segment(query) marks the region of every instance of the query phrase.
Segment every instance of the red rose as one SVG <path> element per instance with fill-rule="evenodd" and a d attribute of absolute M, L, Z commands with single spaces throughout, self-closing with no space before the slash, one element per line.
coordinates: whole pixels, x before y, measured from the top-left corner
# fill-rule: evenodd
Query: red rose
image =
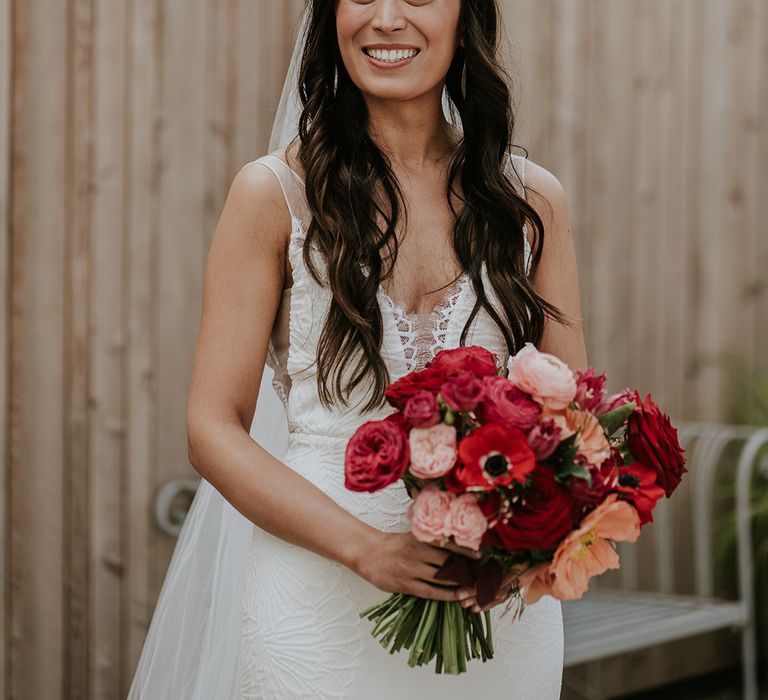
<path fill-rule="evenodd" d="M 678 441 L 677 430 L 670 422 L 669 416 L 661 412 L 657 404 L 652 401 L 650 392 L 646 395 L 645 402 L 641 401 L 639 393 L 635 389 L 632 400 L 636 403 L 636 409 L 629 415 L 627 423 L 627 442 L 633 457 L 639 462 L 654 469 L 657 475 L 657 482 L 664 490 L 668 498 L 680 483 L 683 474 L 687 472 L 685 454 Z"/>
<path fill-rule="evenodd" d="M 421 391 L 428 391 L 436 395 L 439 391 L 447 376 L 447 372 L 441 368 L 428 368 L 407 374 L 387 386 L 385 393 L 385 397 L 388 403 L 398 409 L 403 409 L 407 401 Z"/>
<path fill-rule="evenodd" d="M 565 489 L 557 483 L 553 469 L 546 465 L 538 465 L 531 475 L 529 485 L 526 486 L 524 499 L 512 505 L 511 512 L 486 533 L 480 545 L 499 546 L 510 551 L 536 549 L 548 551 L 554 549 L 562 539 L 572 531 L 576 525 L 572 501 Z"/>
<path fill-rule="evenodd" d="M 440 395 L 445 402 L 452 410 L 457 412 L 470 411 L 476 408 L 480 400 L 483 398 L 484 390 L 482 382 L 471 373 L 463 371 L 451 377 L 441 386 Z"/>
<path fill-rule="evenodd" d="M 485 376 L 482 381 L 485 389 L 484 402 L 478 407 L 477 414 L 481 421 L 488 423 L 497 423 L 503 426 L 518 428 L 526 432 L 533 428 L 539 420 L 542 412 L 541 405 L 537 402 L 527 393 L 523 391 L 506 378 L 499 376 Z"/>
<path fill-rule="evenodd" d="M 440 368 L 454 373 L 460 371 L 469 372 L 479 377 L 497 374 L 497 359 L 495 354 L 481 346 L 467 346 L 442 350 L 436 354 L 426 366 L 428 368 Z"/>
<path fill-rule="evenodd" d="M 467 491 L 489 491 L 500 485 L 524 482 L 527 474 L 533 470 L 536 463 L 534 453 L 528 445 L 525 434 L 517 428 L 504 428 L 495 424 L 487 424 L 481 426 L 462 439 L 458 445 L 459 459 L 446 480 L 446 489 Z"/>
<path fill-rule="evenodd" d="M 409 447 L 408 436 L 399 414 L 394 414 L 382 420 L 372 420 L 361 425 L 350 438 L 345 451 L 345 487 L 353 491 L 377 491 L 398 480 L 405 471 L 409 463 Z"/>
<path fill-rule="evenodd" d="M 654 521 L 651 512 L 660 498 L 664 496 L 665 492 L 656 482 L 657 475 L 653 469 L 638 463 L 618 467 L 618 482 L 612 490 L 625 496 L 627 500 L 631 501 L 639 514 L 641 526 Z"/>
<path fill-rule="evenodd" d="M 432 392 L 424 390 L 420 390 L 406 401 L 403 414 L 406 421 L 412 426 L 418 428 L 425 428 L 430 427 L 440 421 L 440 410 L 435 396 Z"/>

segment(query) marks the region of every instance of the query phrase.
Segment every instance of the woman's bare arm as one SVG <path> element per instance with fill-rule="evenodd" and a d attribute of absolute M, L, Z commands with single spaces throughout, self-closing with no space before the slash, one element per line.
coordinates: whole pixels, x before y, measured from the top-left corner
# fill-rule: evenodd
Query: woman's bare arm
<path fill-rule="evenodd" d="M 574 327 L 566 327 L 547 318 L 543 338 L 537 347 L 540 351 L 554 354 L 574 369 L 585 369 L 588 364 L 582 325 L 580 291 L 574 242 L 570 226 L 569 215 L 566 195 L 559 180 L 546 169 L 528 160 L 526 164 L 526 186 L 533 188 L 527 192 L 527 199 L 540 215 L 544 226 L 544 243 L 541 260 L 534 281 L 534 286 L 539 294 L 558 308 L 572 320 Z"/>
<path fill-rule="evenodd" d="M 284 285 L 285 258 L 291 226 L 290 216 L 277 179 L 265 165 L 249 162 L 234 178 L 208 253 L 204 282 L 201 324 L 193 366 L 187 412 L 188 448 L 190 462 L 233 506 L 256 525 L 282 539 L 341 563 L 385 590 L 398 590 L 446 600 L 455 598 L 455 591 L 425 582 L 449 553 L 444 549 L 416 542 L 409 533 L 382 533 L 345 510 L 320 489 L 262 448 L 249 434 L 270 337 Z"/>
<path fill-rule="evenodd" d="M 262 377 L 268 343 L 283 289 L 287 238 L 291 229 L 290 216 L 277 180 L 264 164 L 248 163 L 234 178 L 208 253 L 204 281 L 201 322 L 191 379 L 187 416 L 189 458 L 192 466 L 248 519 L 277 536 L 354 568 L 361 547 L 378 531 L 349 514 L 313 484 L 279 461 L 250 437 L 249 432 Z"/>

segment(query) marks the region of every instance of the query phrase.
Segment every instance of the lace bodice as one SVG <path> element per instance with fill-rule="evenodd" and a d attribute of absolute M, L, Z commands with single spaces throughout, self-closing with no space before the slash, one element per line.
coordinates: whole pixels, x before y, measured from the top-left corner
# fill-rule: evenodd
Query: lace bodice
<path fill-rule="evenodd" d="M 289 247 L 289 257 L 294 285 L 284 290 L 270 340 L 267 363 L 274 371 L 273 385 L 289 414 L 289 428 L 292 424 L 289 397 L 294 379 L 290 370 L 291 318 L 294 326 L 294 338 L 303 340 L 307 350 L 293 354 L 309 356 L 317 345 L 307 342 L 312 334 L 299 328 L 311 319 L 301 318 L 302 310 L 317 309 L 329 300 L 329 292 L 316 284 L 305 268 L 301 253 L 310 217 L 301 178 L 283 160 L 271 155 L 266 155 L 254 161 L 270 167 L 279 180 L 291 215 L 292 229 Z M 394 361 L 390 368 L 392 379 L 423 367 L 441 349 L 458 345 L 458 336 L 474 303 L 474 296 L 469 276 L 464 272 L 448 288 L 440 302 L 428 313 L 409 312 L 404 304 L 392 299 L 383 287 L 379 286 L 379 300 L 388 336 L 383 344 Z M 483 344 L 496 351 L 502 361 L 506 360 L 506 348 L 500 333 L 485 311 L 481 311 L 473 327 L 474 343 Z M 511 154 L 509 164 L 517 190 L 524 196 L 525 157 Z M 526 270 L 530 269 L 531 251 L 526 224 L 523 228 Z M 489 282 L 484 285 L 491 300 L 496 300 Z M 495 342 L 488 346 L 489 335 L 495 336 Z"/>

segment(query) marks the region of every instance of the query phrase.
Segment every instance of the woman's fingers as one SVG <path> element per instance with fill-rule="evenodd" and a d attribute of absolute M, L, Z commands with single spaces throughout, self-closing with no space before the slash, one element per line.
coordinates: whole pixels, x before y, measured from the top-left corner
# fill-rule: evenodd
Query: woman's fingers
<path fill-rule="evenodd" d="M 436 545 L 443 549 L 446 549 L 459 554 L 469 557 L 473 559 L 477 559 L 481 556 L 479 550 L 475 550 L 465 547 L 461 546 L 449 541 L 443 545 Z"/>

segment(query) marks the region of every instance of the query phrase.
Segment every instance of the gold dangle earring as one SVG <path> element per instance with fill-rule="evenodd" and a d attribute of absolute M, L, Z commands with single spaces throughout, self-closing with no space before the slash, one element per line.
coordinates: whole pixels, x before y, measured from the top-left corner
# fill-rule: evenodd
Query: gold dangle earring
<path fill-rule="evenodd" d="M 338 69 L 338 65 L 336 62 L 335 66 L 334 71 L 333 94 L 334 98 L 337 97 L 338 93 L 338 77 L 339 73 Z"/>

